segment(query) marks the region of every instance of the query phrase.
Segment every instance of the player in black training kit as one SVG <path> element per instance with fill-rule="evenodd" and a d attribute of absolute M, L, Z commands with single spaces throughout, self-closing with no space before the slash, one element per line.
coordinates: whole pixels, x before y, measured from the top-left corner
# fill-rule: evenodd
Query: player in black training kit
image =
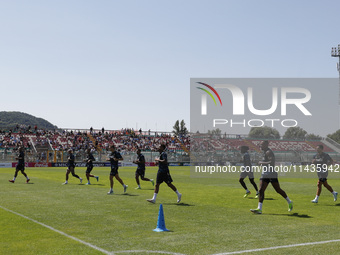
<path fill-rule="evenodd" d="M 119 176 L 118 171 L 118 161 L 122 161 L 124 159 L 118 151 L 117 152 L 114 145 L 113 144 L 110 148 L 111 153 L 109 156 L 108 162 L 109 160 L 111 164 L 111 170 L 109 180 L 110 178 L 110 191 L 106 194 L 113 194 L 113 177 L 115 177 L 121 184 L 124 188 L 124 193 L 126 192 L 128 185 L 125 185 L 123 181 Z"/>
<path fill-rule="evenodd" d="M 248 154 L 249 147 L 247 146 L 241 146 L 241 152 L 243 155 L 243 164 L 244 164 L 240 177 L 239 181 L 242 187 L 246 190 L 246 195 L 245 193 L 244 198 L 248 197 L 248 196 L 251 192 L 248 190 L 244 180 L 248 175 L 249 179 L 249 180 L 255 189 L 256 190 L 256 194 L 255 198 L 258 198 L 258 188 L 255 182 L 254 181 L 254 174 L 252 168 L 250 157 L 249 152 Z"/>
<path fill-rule="evenodd" d="M 293 201 L 290 200 L 285 191 L 281 189 L 278 178 L 278 174 L 275 170 L 275 156 L 273 152 L 269 147 L 269 142 L 266 140 L 261 143 L 261 148 L 264 152 L 264 156 L 263 160 L 258 163 L 262 168 L 262 174 L 260 179 L 259 190 L 259 200 L 257 209 L 251 209 L 250 211 L 256 214 L 262 214 L 262 203 L 263 205 L 265 191 L 269 184 L 271 183 L 276 192 L 280 194 L 284 198 L 285 198 L 288 204 L 288 211 L 292 211 L 293 207 Z"/>
<path fill-rule="evenodd" d="M 139 180 L 139 175 L 141 178 L 141 180 L 146 181 L 150 181 L 154 186 L 154 182 L 153 179 L 149 179 L 144 177 L 145 175 L 145 158 L 143 154 L 141 154 L 141 150 L 139 149 L 137 149 L 137 160 L 134 160 L 133 163 L 138 165 L 137 169 L 135 173 L 135 177 L 137 185 L 138 185 L 136 189 L 141 189 L 140 183 Z"/>
<path fill-rule="evenodd" d="M 89 149 L 91 148 L 87 149 L 87 158 L 85 159 L 87 168 L 86 171 L 86 176 L 88 183 L 87 181 L 86 185 L 90 185 L 91 184 L 90 181 L 89 177 L 93 177 L 96 178 L 97 182 L 98 182 L 99 177 L 97 176 L 92 175 L 91 172 L 93 168 L 93 161 L 95 161 L 95 159 L 92 153 L 91 154 L 91 149 Z"/>
<path fill-rule="evenodd" d="M 14 183 L 19 171 L 26 177 L 26 182 L 27 184 L 30 180 L 24 171 L 25 171 L 25 158 L 24 149 L 21 145 L 18 150 L 19 150 L 19 153 L 17 157 L 16 158 L 18 161 L 18 165 L 17 163 L 16 170 L 14 176 L 12 180 L 9 180 L 9 182 Z"/>
<path fill-rule="evenodd" d="M 328 174 L 328 166 L 333 164 L 333 160 L 329 155 L 329 154 L 323 152 L 323 148 L 324 149 L 323 145 L 318 145 L 317 148 L 317 153 L 313 158 L 312 164 L 316 165 L 317 174 L 319 179 L 317 185 L 317 191 L 315 199 L 310 202 L 314 203 L 318 203 L 318 199 L 321 193 L 322 189 L 322 185 L 324 185 L 333 195 L 334 201 L 338 201 L 337 200 L 338 193 L 334 191 L 332 187 L 328 184 L 327 180 Z"/>
<path fill-rule="evenodd" d="M 74 154 L 73 154 L 71 149 L 69 149 L 68 152 L 69 156 L 68 157 L 67 167 L 68 167 L 66 171 L 66 180 L 64 184 L 68 184 L 69 174 L 70 173 L 75 177 L 79 179 L 81 184 L 82 182 L 82 178 L 75 174 L 75 158 Z"/>
<path fill-rule="evenodd" d="M 177 189 L 172 183 L 173 181 L 170 174 L 168 166 L 167 155 L 165 151 L 165 146 L 163 143 L 158 149 L 160 154 L 159 158 L 155 158 L 156 165 L 158 162 L 159 166 L 159 169 L 157 174 L 157 178 L 154 193 L 154 195 L 152 199 L 147 199 L 148 202 L 155 203 L 159 191 L 159 187 L 162 182 L 164 182 L 175 192 L 176 192 L 178 198 L 177 201 L 178 204 L 181 200 L 182 194 L 179 193 Z"/>

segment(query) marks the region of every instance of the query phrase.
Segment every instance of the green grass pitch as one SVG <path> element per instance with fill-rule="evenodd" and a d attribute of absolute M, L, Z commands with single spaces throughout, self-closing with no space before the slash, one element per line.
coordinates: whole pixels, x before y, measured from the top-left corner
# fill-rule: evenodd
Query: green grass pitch
<path fill-rule="evenodd" d="M 85 179 L 85 168 L 76 168 L 76 172 L 84 179 L 83 184 L 79 184 L 79 180 L 71 176 L 68 185 L 61 185 L 65 178 L 65 168 L 27 168 L 26 172 L 32 181 L 28 185 L 20 172 L 14 184 L 7 182 L 13 177 L 14 169 L 0 168 L 0 254 L 104 254 L 99 251 L 69 237 L 74 237 L 114 254 L 149 254 L 153 251 L 187 254 L 211 254 L 232 252 L 303 243 L 340 239 L 340 202 L 334 202 L 331 194 L 324 189 L 317 205 L 310 202 L 315 196 L 317 179 L 310 178 L 306 179 L 280 178 L 280 185 L 294 202 L 294 211 L 288 212 L 287 202 L 269 186 L 267 190 L 262 215 L 252 215 L 248 209 L 256 208 L 258 202 L 253 188 L 246 178 L 246 183 L 252 194 L 247 198 L 243 198 L 244 192 L 235 175 L 224 178 L 191 178 L 189 167 L 171 167 L 170 169 L 175 185 L 183 195 L 181 204 L 176 203 L 177 195 L 163 183 L 155 204 L 150 204 L 145 200 L 153 196 L 153 188 L 150 182 L 141 182 L 142 190 L 135 190 L 134 167 L 119 168 L 120 176 L 129 187 L 125 195 L 121 185 L 115 180 L 114 195 L 107 195 L 109 188 L 109 168 L 94 168 L 93 174 L 99 175 L 99 182 L 91 178 L 92 185 L 87 187 Z M 340 241 L 324 244 L 294 247 L 255 252 L 245 254 L 340 254 Z M 159 233 L 152 231 L 156 227 L 160 202 L 163 204 L 166 227 L 172 231 Z M 4 208 L 11 210 L 69 235 L 68 237 L 6 210 Z M 146 170 L 146 177 L 156 178 L 157 168 L 151 167 Z M 329 182 L 335 190 L 340 191 L 340 180 L 330 178 Z"/>

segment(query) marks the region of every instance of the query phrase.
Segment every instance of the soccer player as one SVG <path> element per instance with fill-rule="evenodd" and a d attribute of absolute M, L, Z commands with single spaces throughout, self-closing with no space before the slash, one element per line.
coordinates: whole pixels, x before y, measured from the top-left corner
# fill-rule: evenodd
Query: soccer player
<path fill-rule="evenodd" d="M 69 174 L 71 173 L 72 175 L 80 180 L 80 183 L 82 183 L 82 178 L 75 174 L 75 157 L 71 148 L 70 150 L 69 148 L 68 153 L 68 158 L 67 167 L 68 167 L 66 171 L 66 181 L 62 184 L 68 184 Z"/>
<path fill-rule="evenodd" d="M 96 178 L 96 179 L 98 183 L 99 177 L 97 176 L 95 176 L 91 174 L 91 172 L 93 168 L 93 161 L 95 161 L 95 159 L 92 153 L 90 148 L 88 148 L 86 152 L 87 152 L 86 164 L 87 167 L 86 172 L 86 176 L 88 183 L 87 181 L 86 185 L 90 185 L 91 184 L 90 181 L 89 177 L 93 177 Z"/>
<path fill-rule="evenodd" d="M 254 174 L 252 170 L 252 167 L 249 152 L 248 154 L 249 147 L 247 146 L 241 146 L 240 150 L 243 155 L 243 164 L 244 164 L 240 177 L 239 181 L 242 187 L 246 190 L 246 195 L 245 193 L 244 198 L 248 197 L 248 194 L 249 196 L 251 192 L 248 190 L 246 185 L 244 181 L 244 179 L 248 176 L 250 183 L 252 184 L 256 191 L 256 195 L 255 198 L 258 198 L 258 188 L 255 182 L 254 181 Z"/>
<path fill-rule="evenodd" d="M 275 157 L 273 151 L 268 147 L 270 143 L 266 140 L 261 143 L 261 149 L 262 149 L 264 153 L 264 157 L 263 161 L 258 162 L 260 163 L 258 164 L 262 166 L 262 174 L 260 180 L 259 200 L 257 209 L 250 209 L 250 211 L 256 214 L 262 214 L 262 209 L 263 201 L 265 196 L 264 195 L 265 191 L 269 184 L 270 183 L 271 183 L 276 192 L 280 194 L 283 198 L 285 198 L 288 204 L 288 212 L 292 211 L 293 207 L 293 203 L 289 198 L 284 190 L 281 189 L 278 179 L 278 173 L 274 170 L 275 164 Z"/>
<path fill-rule="evenodd" d="M 14 183 L 19 171 L 26 177 L 26 182 L 27 184 L 30 180 L 27 175 L 24 171 L 25 171 L 25 155 L 23 146 L 20 146 L 18 149 L 19 154 L 18 155 L 16 158 L 18 161 L 15 172 L 14 176 L 12 180 L 9 180 L 9 182 Z"/>
<path fill-rule="evenodd" d="M 149 179 L 144 177 L 145 175 L 145 158 L 143 154 L 141 154 L 141 150 L 139 149 L 137 149 L 137 160 L 134 160 L 133 163 L 138 165 L 137 169 L 135 173 L 135 177 L 137 185 L 138 185 L 136 189 L 141 189 L 139 178 L 140 175 L 141 179 L 141 180 L 146 181 L 150 181 L 154 187 L 154 181 L 153 179 Z"/>
<path fill-rule="evenodd" d="M 108 160 L 111 164 L 111 170 L 109 180 L 110 178 L 110 191 L 106 194 L 113 194 L 113 177 L 114 177 L 120 182 L 124 189 L 124 193 L 126 192 L 128 185 L 125 185 L 123 181 L 119 176 L 118 171 L 118 161 L 122 161 L 123 159 L 123 158 L 119 152 L 115 150 L 115 145 L 112 145 L 110 148 L 111 153 Z"/>
<path fill-rule="evenodd" d="M 157 195 L 158 195 L 159 189 L 160 184 L 164 182 L 177 194 L 177 202 L 178 204 L 181 200 L 182 194 L 178 192 L 177 188 L 172 184 L 173 181 L 170 174 L 168 166 L 167 155 L 165 151 L 165 145 L 161 144 L 158 150 L 160 154 L 159 158 L 155 159 L 157 165 L 157 162 L 159 166 L 159 170 L 158 170 L 156 183 L 154 191 L 154 195 L 152 199 L 147 199 L 148 202 L 155 203 Z"/>
<path fill-rule="evenodd" d="M 318 203 L 318 200 L 322 190 L 322 185 L 328 189 L 333 195 L 334 201 L 337 201 L 337 197 L 338 193 L 334 191 L 327 181 L 328 174 L 328 170 L 327 168 L 328 166 L 333 164 L 333 159 L 327 153 L 323 152 L 324 147 L 322 146 L 324 145 L 318 145 L 317 148 L 317 154 L 313 157 L 312 164 L 316 165 L 317 174 L 319 179 L 317 185 L 317 190 L 316 197 L 310 202 L 314 203 Z"/>

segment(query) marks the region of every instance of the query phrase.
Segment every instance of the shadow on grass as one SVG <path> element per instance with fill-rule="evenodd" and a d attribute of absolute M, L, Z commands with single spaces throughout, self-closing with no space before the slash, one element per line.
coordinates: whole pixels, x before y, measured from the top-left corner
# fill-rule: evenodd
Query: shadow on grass
<path fill-rule="evenodd" d="M 126 196 L 138 196 L 140 195 L 126 193 L 122 193 L 124 194 L 117 194 L 115 195 Z"/>
<path fill-rule="evenodd" d="M 340 206 L 340 203 L 336 203 L 338 204 L 332 204 L 334 205 L 329 204 L 325 206 Z"/>
<path fill-rule="evenodd" d="M 312 217 L 306 214 L 292 213 L 294 214 L 266 214 L 266 215 L 281 216 L 295 217 L 302 218 L 312 218 Z"/>
<path fill-rule="evenodd" d="M 184 203 L 163 203 L 163 205 L 169 205 L 184 206 L 194 206 L 196 205 Z"/>
<path fill-rule="evenodd" d="M 264 198 L 264 200 L 275 200 L 277 199 L 271 198 Z"/>

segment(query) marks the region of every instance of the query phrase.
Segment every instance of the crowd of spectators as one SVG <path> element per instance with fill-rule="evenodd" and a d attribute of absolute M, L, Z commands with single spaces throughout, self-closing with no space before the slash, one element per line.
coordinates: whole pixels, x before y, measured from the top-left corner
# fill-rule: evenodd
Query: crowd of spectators
<path fill-rule="evenodd" d="M 99 151 L 107 151 L 112 144 L 115 144 L 118 149 L 123 152 L 135 151 L 137 147 L 144 151 L 153 151 L 157 150 L 158 146 L 163 143 L 167 145 L 169 151 L 174 152 L 183 151 L 188 152 L 190 145 L 189 136 L 184 136 L 178 137 L 174 136 L 170 133 L 162 133 L 150 131 L 143 132 L 142 130 L 124 129 L 112 131 L 102 129 L 100 130 L 94 130 L 92 127 L 87 130 L 50 130 L 40 129 L 36 126 L 34 127 L 23 125 L 18 125 L 12 130 L 0 130 L 0 149 L 7 151 L 12 150 L 22 144 L 27 150 L 31 150 L 33 146 L 35 151 L 41 149 L 60 151 L 64 151 L 71 148 L 75 151 L 85 151 L 89 148 Z"/>

